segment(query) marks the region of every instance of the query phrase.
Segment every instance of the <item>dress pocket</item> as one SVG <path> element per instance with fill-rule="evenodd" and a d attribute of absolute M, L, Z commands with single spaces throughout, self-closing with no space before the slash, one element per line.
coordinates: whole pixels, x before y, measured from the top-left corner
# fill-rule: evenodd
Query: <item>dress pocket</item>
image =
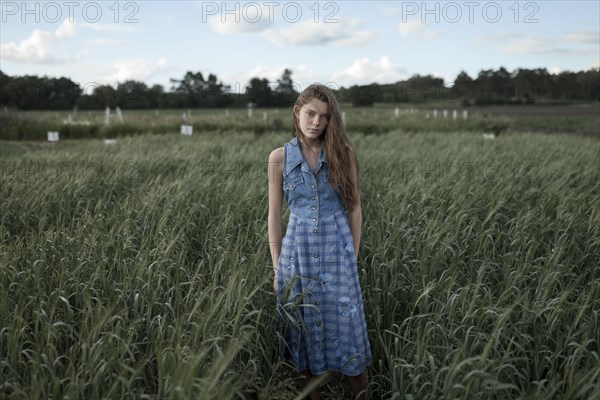
<path fill-rule="evenodd" d="M 286 235 L 282 240 L 280 256 L 278 261 L 280 269 L 283 267 L 288 271 L 284 271 L 284 273 L 291 270 L 295 262 L 296 250 L 295 241 Z"/>
<path fill-rule="evenodd" d="M 284 188 L 284 190 L 289 191 L 293 191 L 297 189 L 300 185 L 304 183 L 304 179 L 302 175 L 298 173 L 298 175 L 294 174 L 293 176 L 290 176 L 285 179 Z"/>

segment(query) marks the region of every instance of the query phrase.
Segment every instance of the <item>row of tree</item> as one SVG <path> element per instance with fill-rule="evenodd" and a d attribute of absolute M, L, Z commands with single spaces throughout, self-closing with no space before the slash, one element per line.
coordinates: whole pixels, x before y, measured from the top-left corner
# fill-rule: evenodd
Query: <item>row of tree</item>
<path fill-rule="evenodd" d="M 285 69 L 280 79 L 273 83 L 263 78 L 253 78 L 243 87 L 232 87 L 223 83 L 212 73 L 205 78 L 201 72 L 187 72 L 181 80 L 171 79 L 171 90 L 166 92 L 162 85 L 149 86 L 140 81 L 130 80 L 114 85 L 87 85 L 83 87 L 67 78 L 53 78 L 27 75 L 11 77 L 0 71 L 0 106 L 28 110 L 64 110 L 76 107 L 80 109 L 99 109 L 118 106 L 125 109 L 244 107 L 250 102 L 262 107 L 287 107 L 292 105 L 301 89 L 293 83 L 291 70 Z M 545 69 L 518 69 L 511 73 L 502 67 L 497 70 L 482 70 L 475 79 L 462 71 L 452 83 L 446 83 L 440 77 L 414 75 L 407 80 L 389 84 L 357 85 L 336 90 L 338 101 L 351 103 L 356 106 L 369 106 L 376 102 L 391 103 L 421 103 L 445 101 L 457 101 L 464 105 L 532 103 L 536 101 L 574 101 L 600 101 L 600 69 L 592 69 L 585 71 L 551 74 Z"/>
<path fill-rule="evenodd" d="M 429 75 L 425 76 L 415 75 L 407 80 L 391 84 L 375 84 L 342 88 L 338 92 L 338 99 L 343 102 L 350 102 L 354 105 L 371 105 L 375 102 L 394 103 L 421 103 L 445 101 L 459 102 L 463 105 L 518 104 L 533 103 L 537 101 L 600 101 L 600 69 L 591 69 L 587 71 L 571 72 L 566 71 L 558 74 L 550 74 L 545 68 L 537 69 L 518 69 L 511 73 L 503 67 L 497 70 L 482 70 L 474 80 L 463 70 L 452 83 L 445 83 L 443 79 Z"/>
<path fill-rule="evenodd" d="M 201 72 L 187 72 L 181 80 L 171 79 L 171 90 L 166 92 L 162 85 L 149 86 L 140 81 L 130 80 L 114 85 L 87 84 L 83 87 L 67 78 L 53 78 L 28 75 L 12 77 L 0 72 L 0 106 L 28 110 L 66 110 L 75 107 L 82 110 L 120 107 L 124 109 L 191 108 L 205 108 L 245 106 L 250 103 L 265 107 L 291 106 L 299 94 L 291 77 L 293 71 L 285 69 L 280 79 L 273 83 L 265 79 L 253 78 L 243 87 L 231 87 L 218 80 L 217 76 L 211 73 L 206 79 Z"/>

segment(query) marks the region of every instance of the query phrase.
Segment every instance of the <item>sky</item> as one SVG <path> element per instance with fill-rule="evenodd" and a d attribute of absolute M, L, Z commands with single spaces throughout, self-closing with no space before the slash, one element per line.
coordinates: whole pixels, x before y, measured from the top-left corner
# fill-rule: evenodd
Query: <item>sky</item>
<path fill-rule="evenodd" d="M 0 50 L 0 69 L 9 76 L 32 75 L 70 78 L 87 91 L 100 84 L 114 85 L 132 79 L 171 88 L 170 78 L 181 79 L 187 71 L 201 72 L 206 78 L 211 72 L 234 92 L 240 92 L 252 77 L 267 78 L 274 86 L 286 67 L 292 71 L 292 77 L 299 90 L 316 81 L 336 87 L 376 83 L 392 83 L 407 79 L 416 74 L 442 77 L 449 86 L 460 72 L 464 71 L 474 78 L 482 69 L 546 68 L 552 73 L 600 68 L 600 1 L 586 1 L 285 1 L 76 1 L 55 1 L 1 1 Z"/>

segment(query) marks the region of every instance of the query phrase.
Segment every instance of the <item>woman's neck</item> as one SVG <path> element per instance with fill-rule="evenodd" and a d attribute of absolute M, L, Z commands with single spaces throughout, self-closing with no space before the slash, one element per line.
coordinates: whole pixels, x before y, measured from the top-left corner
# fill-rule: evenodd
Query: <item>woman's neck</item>
<path fill-rule="evenodd" d="M 322 147 L 322 143 L 320 139 L 310 140 L 305 138 L 302 142 L 303 145 L 313 152 L 318 152 L 320 151 Z"/>

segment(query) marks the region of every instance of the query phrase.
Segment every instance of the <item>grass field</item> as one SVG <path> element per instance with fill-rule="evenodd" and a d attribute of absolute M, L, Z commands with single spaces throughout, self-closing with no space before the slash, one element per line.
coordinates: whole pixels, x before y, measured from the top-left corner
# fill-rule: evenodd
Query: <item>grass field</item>
<path fill-rule="evenodd" d="M 122 122 L 116 115 L 113 108 L 107 125 L 104 111 L 22 111 L 6 110 L 0 112 L 0 140 L 19 140 L 46 141 L 48 131 L 59 131 L 61 139 L 97 139 L 127 137 L 135 135 L 178 133 L 182 123 L 192 125 L 196 132 L 234 132 L 248 131 L 258 134 L 291 131 L 291 117 L 288 109 L 257 108 L 250 119 L 245 109 L 229 109 L 202 109 L 186 110 L 174 109 L 152 110 L 124 110 Z M 600 138 L 600 103 L 556 105 L 460 107 L 454 102 L 437 102 L 429 104 L 406 104 L 400 105 L 380 104 L 374 107 L 352 107 L 348 104 L 341 104 L 347 115 L 346 122 L 350 131 L 366 134 L 381 134 L 396 130 L 404 132 L 476 132 L 551 133 L 574 134 Z M 467 119 L 463 119 L 463 111 L 467 111 Z M 182 114 L 190 115 L 185 121 Z M 454 120 L 453 111 L 458 112 Z"/>
<path fill-rule="evenodd" d="M 298 399 L 298 382 L 290 367 L 281 361 L 281 342 L 276 331 L 275 302 L 267 237 L 267 159 L 270 151 L 290 139 L 287 129 L 258 131 L 233 129 L 216 117 L 223 129 L 201 130 L 199 121 L 191 138 L 168 132 L 119 138 L 113 146 L 98 140 L 62 140 L 56 143 L 32 142 L 1 142 L 0 317 L 0 397 L 10 399 L 169 399 Z M 369 369 L 372 399 L 600 399 L 600 141 L 594 137 L 504 133 L 494 140 L 483 140 L 478 129 L 450 129 L 431 125 L 432 131 L 375 129 L 371 135 L 354 128 L 349 131 L 359 156 L 363 195 L 363 235 L 358 262 L 374 363 Z M 339 385 L 323 390 L 324 399 L 343 398 Z M 354 126 L 386 126 L 392 123 L 373 118 Z"/>

